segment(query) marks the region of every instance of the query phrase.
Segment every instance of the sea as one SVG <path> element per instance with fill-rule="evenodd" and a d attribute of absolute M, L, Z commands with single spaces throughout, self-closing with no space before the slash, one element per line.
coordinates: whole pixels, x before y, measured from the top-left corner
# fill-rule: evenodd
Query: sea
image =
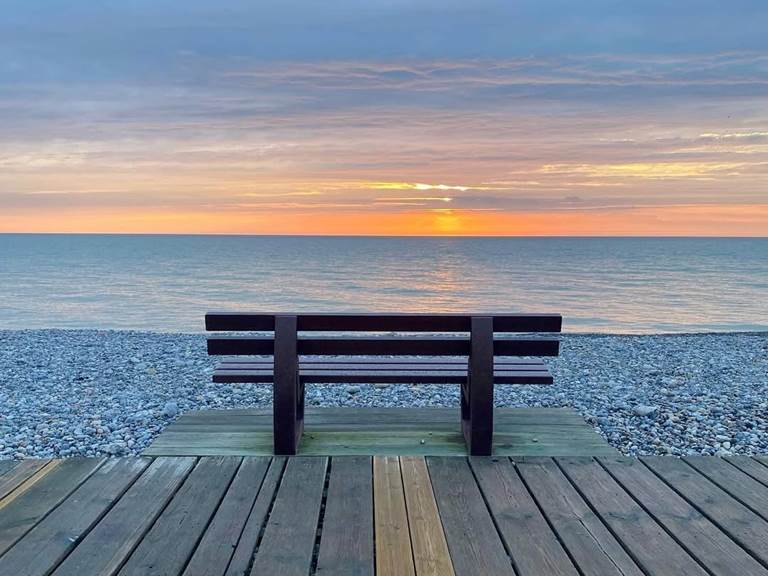
<path fill-rule="evenodd" d="M 299 312 L 304 311 L 375 312 L 562 313 L 565 331 L 595 333 L 664 333 L 768 331 L 768 238 L 526 237 L 522 238 L 237 236 L 183 235 L 80 235 L 0 234 L 0 329 L 77 328 L 120 329 L 173 332 L 202 332 L 205 311 Z"/>

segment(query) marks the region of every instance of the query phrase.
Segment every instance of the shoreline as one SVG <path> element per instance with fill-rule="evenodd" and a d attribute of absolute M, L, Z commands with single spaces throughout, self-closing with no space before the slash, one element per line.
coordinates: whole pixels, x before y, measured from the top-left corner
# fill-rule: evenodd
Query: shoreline
<path fill-rule="evenodd" d="M 0 330 L 0 459 L 138 454 L 182 411 L 271 406 L 270 385 L 227 385 L 210 383 L 210 374 L 217 359 L 206 356 L 204 333 L 52 328 L 46 329 Z M 562 355 L 548 360 L 556 379 L 553 386 L 498 386 L 496 406 L 574 407 L 612 445 L 626 455 L 753 454 L 768 453 L 768 332 L 716 332 L 641 334 L 562 333 Z M 458 387 L 427 385 L 307 385 L 308 406 L 457 406 Z"/>

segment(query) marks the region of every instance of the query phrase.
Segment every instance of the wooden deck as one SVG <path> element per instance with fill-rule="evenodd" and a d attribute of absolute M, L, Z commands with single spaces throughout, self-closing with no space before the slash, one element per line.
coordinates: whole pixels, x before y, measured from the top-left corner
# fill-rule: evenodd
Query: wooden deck
<path fill-rule="evenodd" d="M 305 430 L 299 449 L 299 455 L 466 455 L 466 446 L 461 432 L 458 408 L 356 408 L 307 408 Z M 144 453 L 151 456 L 212 456 L 216 455 L 249 456 L 272 455 L 272 410 L 211 410 L 186 413 L 164 431 Z M 504 408 L 495 410 L 494 456 L 608 456 L 618 454 L 575 410 L 564 408 Z"/>
<path fill-rule="evenodd" d="M 215 456 L 0 462 L 0 576 L 54 575 L 329 575 L 338 576 L 637 575 L 768 575 L 768 458 L 651 458 L 636 460 L 619 457 L 589 458 L 424 457 L 420 456 L 246 457 Z"/>

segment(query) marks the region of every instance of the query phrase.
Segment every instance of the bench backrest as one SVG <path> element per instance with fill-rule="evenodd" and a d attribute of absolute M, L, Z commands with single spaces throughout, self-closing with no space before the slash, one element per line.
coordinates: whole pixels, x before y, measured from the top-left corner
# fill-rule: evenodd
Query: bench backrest
<path fill-rule="evenodd" d="M 479 341 L 492 342 L 492 355 L 497 356 L 557 356 L 559 351 L 559 341 L 555 338 L 534 337 L 498 338 L 497 335 L 514 333 L 561 332 L 562 316 L 554 314 L 398 314 L 306 313 L 302 314 L 262 313 L 210 313 L 205 316 L 206 331 L 274 332 L 265 336 L 211 336 L 208 340 L 208 353 L 212 355 L 274 355 L 275 340 L 278 333 L 296 341 L 298 355 L 433 356 L 469 356 Z M 423 334 L 402 334 L 395 336 L 353 336 L 343 335 L 323 336 L 298 334 L 302 332 L 366 333 L 371 332 L 432 333 L 428 336 Z M 467 333 L 470 337 L 458 337 L 454 335 L 435 335 L 440 333 Z"/>

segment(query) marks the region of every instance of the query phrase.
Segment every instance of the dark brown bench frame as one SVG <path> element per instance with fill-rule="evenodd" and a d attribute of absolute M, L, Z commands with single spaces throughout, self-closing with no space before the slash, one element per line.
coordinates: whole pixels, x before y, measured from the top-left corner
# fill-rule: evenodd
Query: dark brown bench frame
<path fill-rule="evenodd" d="M 494 358 L 515 356 L 557 356 L 560 342 L 555 338 L 495 338 L 497 333 L 561 332 L 561 315 L 541 314 L 462 315 L 458 314 L 292 314 L 207 313 L 205 319 L 207 331 L 274 332 L 269 336 L 211 336 L 208 340 L 208 353 L 212 355 L 235 356 L 272 356 L 272 360 L 223 361 L 213 374 L 216 382 L 272 382 L 274 393 L 273 408 L 274 454 L 295 455 L 304 427 L 304 385 L 308 382 L 347 382 L 460 383 L 462 432 L 471 455 L 491 455 L 493 430 L 493 383 L 552 384 L 552 376 L 541 362 L 496 362 Z M 432 335 L 364 336 L 305 336 L 299 332 L 402 332 L 432 333 Z M 387 356 L 467 357 L 467 363 L 429 364 L 422 359 L 410 360 L 405 365 Z M 376 357 L 371 362 L 361 361 L 352 364 L 336 359 L 300 361 L 300 356 L 321 356 Z M 469 333 L 469 337 L 439 336 L 435 333 Z M 304 371 L 302 365 L 314 367 Z M 374 370 L 366 366 L 381 366 Z"/>

